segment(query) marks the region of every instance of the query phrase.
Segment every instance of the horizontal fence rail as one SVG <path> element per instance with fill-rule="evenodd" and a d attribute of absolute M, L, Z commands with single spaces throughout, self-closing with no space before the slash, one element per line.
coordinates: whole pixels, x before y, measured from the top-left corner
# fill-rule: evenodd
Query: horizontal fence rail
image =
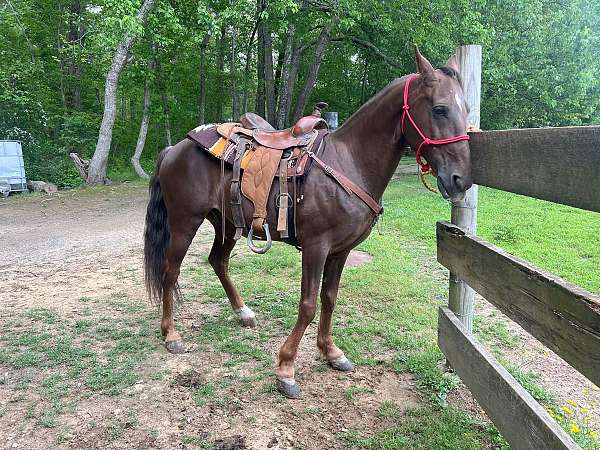
<path fill-rule="evenodd" d="M 470 133 L 473 177 L 475 183 L 486 186 L 593 211 L 600 212 L 600 196 L 598 191 L 600 184 L 600 127 L 594 126 L 572 127 L 509 130 L 477 132 Z"/>
<path fill-rule="evenodd" d="M 542 271 L 530 264 L 517 258 L 450 223 L 437 222 L 437 250 L 439 262 L 466 282 L 487 300 L 597 385 L 600 385 L 600 298 L 555 276 Z"/>
<path fill-rule="evenodd" d="M 581 449 L 578 445 L 570 438 L 529 393 L 519 384 L 495 358 L 478 343 L 448 308 L 441 307 L 439 311 L 439 322 L 438 343 L 453 368 L 458 374 L 490 418 L 514 450 L 526 449 L 530 450 L 553 449 Z"/>

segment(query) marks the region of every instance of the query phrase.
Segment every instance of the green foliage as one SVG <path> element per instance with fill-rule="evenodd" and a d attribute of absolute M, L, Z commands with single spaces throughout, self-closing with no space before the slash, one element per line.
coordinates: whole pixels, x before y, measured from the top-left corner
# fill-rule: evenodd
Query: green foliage
<path fill-rule="evenodd" d="M 118 180 L 134 178 L 130 162 L 136 143 L 142 114 L 144 80 L 149 80 L 151 93 L 150 126 L 141 164 L 149 172 L 159 151 L 167 144 L 165 127 L 168 121 L 174 143 L 199 122 L 200 58 L 203 54 L 206 86 L 204 122 L 234 119 L 241 111 L 256 109 L 257 69 L 256 1 L 219 2 L 212 0 L 174 2 L 159 0 L 143 26 L 136 17 L 141 0 L 105 0 L 100 3 L 14 0 L 0 6 L 0 139 L 17 139 L 23 142 L 28 178 L 52 181 L 65 188 L 81 182 L 67 154 L 75 151 L 88 160 L 94 151 L 103 110 L 105 79 L 118 43 L 128 34 L 136 37 L 125 72 L 120 75 L 116 116 L 108 174 Z M 553 125 L 580 125 L 600 123 L 600 59 L 596 58 L 600 49 L 599 20 L 600 1 L 569 0 L 558 3 L 552 0 L 436 0 L 428 2 L 401 0 L 390 2 L 345 0 L 316 7 L 316 3 L 291 0 L 272 0 L 260 15 L 272 33 L 275 82 L 282 73 L 277 61 L 284 54 L 288 30 L 295 25 L 297 48 L 304 48 L 293 94 L 296 99 L 312 62 L 314 45 L 323 27 L 335 13 L 341 20 L 333 32 L 307 109 L 317 100 L 327 101 L 342 121 L 394 78 L 414 71 L 413 46 L 416 42 L 435 65 L 442 65 L 456 46 L 468 43 L 483 44 L 482 128 L 535 127 Z"/>

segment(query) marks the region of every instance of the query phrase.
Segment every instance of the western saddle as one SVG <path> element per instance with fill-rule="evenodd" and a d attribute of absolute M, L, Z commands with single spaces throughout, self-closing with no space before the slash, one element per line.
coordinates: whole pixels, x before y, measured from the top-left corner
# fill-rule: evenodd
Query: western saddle
<path fill-rule="evenodd" d="M 282 238 L 289 238 L 288 221 L 288 208 L 294 205 L 288 189 L 288 176 L 295 176 L 298 170 L 294 170 L 290 175 L 290 166 L 297 169 L 304 168 L 299 162 L 300 157 L 307 153 L 314 145 L 319 134 L 318 130 L 328 130 L 327 123 L 321 116 L 321 111 L 328 106 L 325 102 L 318 102 L 310 116 L 302 117 L 293 127 L 278 131 L 268 122 L 258 115 L 250 112 L 243 114 L 238 123 L 225 123 L 218 126 L 217 131 L 220 136 L 235 146 L 230 194 L 233 221 L 236 228 L 235 240 L 240 238 L 246 226 L 242 207 L 241 193 L 254 204 L 253 220 L 248 235 L 248 245 L 255 253 L 265 253 L 271 247 L 272 241 L 267 221 L 267 204 L 271 187 L 276 176 L 279 175 L 279 194 L 277 198 L 278 215 L 277 230 Z M 267 242 L 264 247 L 256 247 L 253 242 L 253 235 L 263 233 Z M 242 161 L 250 150 L 251 154 L 242 175 Z"/>
<path fill-rule="evenodd" d="M 267 222 L 267 204 L 271 188 L 276 177 L 279 181 L 279 192 L 276 198 L 276 205 L 278 209 L 277 228 L 281 238 L 296 245 L 295 230 L 295 208 L 297 201 L 297 178 L 304 175 L 309 159 L 313 161 L 319 166 L 345 190 L 348 195 L 355 194 L 378 216 L 384 208 L 366 192 L 342 174 L 323 162 L 317 155 L 324 138 L 329 132 L 327 123 L 321 116 L 321 111 L 327 107 L 326 103 L 318 102 L 311 115 L 303 117 L 292 127 L 282 130 L 277 130 L 259 115 L 249 112 L 243 114 L 238 122 L 223 123 L 216 126 L 201 126 L 189 132 L 187 136 L 199 144 L 213 155 L 221 159 L 222 184 L 225 182 L 224 165 L 227 160 L 232 166 L 232 178 L 230 188 L 230 200 L 233 222 L 236 229 L 235 240 L 239 239 L 246 227 L 242 204 L 242 194 L 254 204 L 254 210 L 247 240 L 249 248 L 256 253 L 264 253 L 270 249 L 272 242 L 270 231 Z M 267 242 L 262 248 L 254 245 L 253 240 L 254 235 L 262 235 Z M 223 194 L 221 207 L 223 239 L 225 235 L 225 207 Z M 288 188 L 288 180 L 292 181 L 293 197 Z"/>

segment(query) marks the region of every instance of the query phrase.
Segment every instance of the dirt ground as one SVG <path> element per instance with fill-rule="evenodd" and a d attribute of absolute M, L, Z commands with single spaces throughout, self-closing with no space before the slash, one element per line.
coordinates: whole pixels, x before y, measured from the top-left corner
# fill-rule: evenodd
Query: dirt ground
<path fill-rule="evenodd" d="M 0 325 L 8 334 L 40 327 L 39 315 L 56 313 L 56 319 L 47 321 L 53 332 L 70 329 L 83 321 L 100 322 L 129 315 L 133 321 L 132 304 L 149 316 L 148 326 L 157 333 L 150 338 L 150 351 L 139 366 L 140 378 L 117 395 L 87 392 L 84 379 L 76 380 L 60 401 L 62 405 L 58 418 L 49 424 L 39 406 L 48 402 L 45 378 L 52 370 L 27 367 L 16 369 L 0 364 L 0 448 L 38 449 L 51 447 L 118 448 L 172 448 L 203 447 L 210 436 L 217 448 L 290 449 L 298 447 L 315 449 L 344 447 L 336 436 L 351 429 L 376 430 L 391 426 L 389 419 L 378 417 L 376 412 L 382 401 L 390 400 L 402 411 L 419 404 L 419 394 L 410 376 L 396 374 L 378 367 L 360 367 L 353 373 L 345 375 L 327 369 L 316 357 L 315 326 L 310 327 L 300 349 L 297 367 L 303 390 L 302 400 L 288 402 L 273 391 L 272 366 L 263 371 L 268 375 L 256 382 L 261 389 L 243 389 L 248 383 L 235 387 L 236 375 L 227 367 L 228 355 L 217 352 L 204 352 L 191 345 L 188 353 L 176 357 L 166 353 L 158 334 L 159 312 L 146 303 L 143 286 L 141 250 L 146 188 L 117 186 L 107 190 L 62 193 L 58 196 L 13 198 L 0 203 L 0 292 L 1 298 Z M 186 338 L 198 331 L 200 321 L 229 305 L 187 303 L 178 313 L 178 326 Z M 199 401 L 195 389 L 213 379 L 228 387 L 228 376 L 231 380 L 225 400 L 219 403 Z M 206 255 L 213 238 L 212 229 L 202 227 L 183 265 L 198 263 Z M 273 361 L 283 337 L 275 336 L 269 343 Z M 91 337 L 87 342 L 97 346 L 102 359 L 104 344 Z M 191 274 L 183 270 L 183 284 L 191 283 Z M 256 330 L 242 330 L 243 336 L 256 337 Z M 231 314 L 231 327 L 238 326 Z"/>
<path fill-rule="evenodd" d="M 6 342 L 28 343 L 48 331 L 55 343 L 63 334 L 73 336 L 74 347 L 57 357 L 63 366 L 40 366 L 25 359 L 17 370 L 3 363 L 0 352 L 0 448 L 42 449 L 51 447 L 118 448 L 170 448 L 205 447 L 210 440 L 217 448 L 284 449 L 327 449 L 345 448 L 339 436 L 356 428 L 371 433 L 394 425 L 391 419 L 377 413 L 383 401 L 395 405 L 397 415 L 420 404 L 422 400 L 411 375 L 400 375 L 381 366 L 361 367 L 351 374 L 336 373 L 316 359 L 315 326 L 310 326 L 300 348 L 297 368 L 303 391 L 302 400 L 287 401 L 274 392 L 272 374 L 276 353 L 284 336 L 266 336 L 270 356 L 259 364 L 248 360 L 234 367 L 231 354 L 203 349 L 191 340 L 188 353 L 176 357 L 165 352 L 158 332 L 159 311 L 147 304 L 143 286 L 141 247 L 147 188 L 135 185 L 61 193 L 54 197 L 31 196 L 0 201 L 0 325 Z M 539 383 L 555 394 L 561 404 L 571 399 L 581 405 L 600 400 L 598 389 L 514 325 L 508 331 L 519 336 L 519 344 L 502 352 L 522 369 L 533 369 L 541 375 Z M 110 362 L 129 369 L 135 366 L 136 378 L 122 387 L 119 380 L 108 379 L 108 387 L 97 388 L 93 378 L 74 375 L 62 394 L 51 381 L 64 366 L 102 375 L 102 368 Z M 186 338 L 201 332 L 202 322 L 219 314 L 227 316 L 228 305 L 205 301 L 187 303 L 177 312 L 178 327 Z M 141 347 L 144 357 L 124 359 L 130 349 L 112 358 L 110 342 L 96 335 L 104 329 L 111 336 L 121 333 L 124 324 L 141 330 L 137 341 L 126 335 L 123 344 Z M 184 268 L 202 263 L 213 239 L 212 229 L 204 224 L 184 262 Z M 449 402 L 471 411 L 475 417 L 486 418 L 466 389 L 460 388 L 449 395 Z M 498 311 L 480 299 L 477 315 L 499 318 Z M 260 329 L 236 331 L 243 340 L 266 339 Z M 72 361 L 86 345 L 93 347 L 98 356 L 83 356 L 79 365 Z M 184 288 L 195 282 L 190 269 L 181 271 Z M 213 386 L 219 385 L 219 398 L 214 398 Z M 231 313 L 230 326 L 238 327 Z M 85 366 L 96 360 L 94 370 Z"/>

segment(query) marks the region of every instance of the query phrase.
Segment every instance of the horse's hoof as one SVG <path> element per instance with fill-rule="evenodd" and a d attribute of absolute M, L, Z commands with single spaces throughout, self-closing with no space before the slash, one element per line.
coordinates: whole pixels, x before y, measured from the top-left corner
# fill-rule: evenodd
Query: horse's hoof
<path fill-rule="evenodd" d="M 180 340 L 168 341 L 165 342 L 165 346 L 168 352 L 174 354 L 181 354 L 186 352 L 185 346 L 183 340 L 179 339 Z"/>
<path fill-rule="evenodd" d="M 333 369 L 344 372 L 349 372 L 354 370 L 354 365 L 346 356 L 342 356 L 342 357 L 332 360 L 327 361 Z"/>
<path fill-rule="evenodd" d="M 255 328 L 257 326 L 257 322 L 255 314 L 250 308 L 245 305 L 237 311 L 240 318 L 240 322 L 243 327 L 251 328 Z"/>
<path fill-rule="evenodd" d="M 257 326 L 257 320 L 255 316 L 251 316 L 253 317 L 244 317 L 240 319 L 240 322 L 243 327 L 248 328 L 256 328 Z"/>
<path fill-rule="evenodd" d="M 300 392 L 301 392 L 299 384 L 295 382 L 294 378 L 277 378 L 276 382 L 278 391 L 286 397 L 290 399 L 298 399 L 300 396 Z"/>

